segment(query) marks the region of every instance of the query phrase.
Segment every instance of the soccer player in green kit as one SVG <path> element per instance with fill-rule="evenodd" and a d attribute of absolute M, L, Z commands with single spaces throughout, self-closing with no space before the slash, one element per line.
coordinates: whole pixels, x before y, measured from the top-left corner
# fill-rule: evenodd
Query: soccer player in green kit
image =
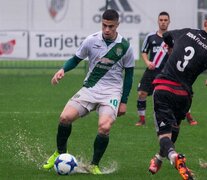
<path fill-rule="evenodd" d="M 102 31 L 96 33 L 88 36 L 77 50 L 75 56 L 65 62 L 64 67 L 57 71 L 51 81 L 51 83 L 55 85 L 63 78 L 65 73 L 76 67 L 80 61 L 88 57 L 89 63 L 89 70 L 82 87 L 68 102 L 62 112 L 60 118 L 57 133 L 57 148 L 54 153 L 43 166 L 44 169 L 49 169 L 53 167 L 55 159 L 59 154 L 67 152 L 67 141 L 70 136 L 72 129 L 72 123 L 77 119 L 86 115 L 90 112 L 95 110 L 99 113 L 98 126 L 98 132 L 95 138 L 94 145 L 94 151 L 91 163 L 87 168 L 88 171 L 93 174 L 103 174 L 99 168 L 99 163 L 108 145 L 111 126 L 115 121 L 117 116 L 124 115 L 126 111 L 127 107 L 126 105 L 131 88 L 133 79 L 133 72 L 135 64 L 134 59 L 133 51 L 128 41 L 125 40 L 117 31 L 119 24 L 119 15 L 114 9 L 109 9 L 104 12 L 102 16 Z M 125 75 L 121 74 L 125 69 Z"/>

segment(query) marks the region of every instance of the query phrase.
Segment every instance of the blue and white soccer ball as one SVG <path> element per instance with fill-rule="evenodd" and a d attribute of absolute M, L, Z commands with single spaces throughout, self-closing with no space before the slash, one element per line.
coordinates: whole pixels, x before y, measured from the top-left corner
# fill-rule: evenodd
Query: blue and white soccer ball
<path fill-rule="evenodd" d="M 76 158 L 73 155 L 66 153 L 62 154 L 60 154 L 56 159 L 54 164 L 54 168 L 56 172 L 60 175 L 68 175 L 76 172 L 76 167 L 77 169 L 78 165 Z"/>

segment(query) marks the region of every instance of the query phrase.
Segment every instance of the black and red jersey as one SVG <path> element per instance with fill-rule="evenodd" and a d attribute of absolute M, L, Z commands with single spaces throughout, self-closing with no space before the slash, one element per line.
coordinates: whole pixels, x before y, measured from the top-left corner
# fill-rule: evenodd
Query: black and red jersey
<path fill-rule="evenodd" d="M 164 67 L 160 74 L 155 79 L 165 79 L 180 83 L 188 92 L 192 93 L 192 86 L 200 73 L 207 69 L 207 34 L 204 30 L 192 29 L 187 28 L 185 29 L 169 31 L 163 34 L 163 38 L 166 44 L 173 48 L 172 54 L 171 54 Z"/>
<path fill-rule="evenodd" d="M 168 50 L 166 45 L 164 41 L 163 42 L 163 38 L 159 36 L 156 32 L 152 32 L 147 35 L 143 43 L 142 48 L 142 53 L 146 53 L 149 54 L 149 60 L 154 63 L 156 68 L 159 70 L 161 70 L 164 66 L 165 63 L 168 58 Z"/>

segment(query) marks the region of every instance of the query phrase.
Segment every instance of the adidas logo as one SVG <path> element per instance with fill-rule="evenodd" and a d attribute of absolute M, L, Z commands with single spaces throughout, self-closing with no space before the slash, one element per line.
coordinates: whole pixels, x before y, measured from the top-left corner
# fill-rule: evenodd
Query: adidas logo
<path fill-rule="evenodd" d="M 161 122 L 160 127 L 162 127 L 166 125 L 164 122 Z"/>
<path fill-rule="evenodd" d="M 156 43 L 155 39 L 152 43 L 152 44 L 156 44 Z"/>

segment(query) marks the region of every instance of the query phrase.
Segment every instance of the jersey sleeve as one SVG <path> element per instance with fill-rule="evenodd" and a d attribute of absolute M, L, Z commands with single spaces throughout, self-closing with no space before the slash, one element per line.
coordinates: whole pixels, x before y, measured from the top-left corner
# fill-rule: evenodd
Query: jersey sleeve
<path fill-rule="evenodd" d="M 69 71 L 73 69 L 79 64 L 82 59 L 81 59 L 76 56 L 74 56 L 72 57 L 65 62 L 63 66 L 64 72 L 65 72 Z"/>
<path fill-rule="evenodd" d="M 125 68 L 134 67 L 135 65 L 135 59 L 132 47 L 130 46 L 132 45 L 130 45 L 126 53 L 123 58 L 124 65 L 123 63 L 124 67 Z"/>
<path fill-rule="evenodd" d="M 87 37 L 81 44 L 77 50 L 76 49 L 76 54 L 75 54 L 78 58 L 83 59 L 87 58 L 88 54 L 89 45 L 90 43 L 89 42 L 89 38 Z"/>
<path fill-rule="evenodd" d="M 130 68 L 125 68 L 125 74 L 123 86 L 123 92 L 121 100 L 121 102 L 127 104 L 129 94 L 132 87 L 133 79 L 134 68 L 132 67 Z"/>
<path fill-rule="evenodd" d="M 188 32 L 189 30 L 189 28 L 184 28 L 186 29 L 174 30 L 165 32 L 163 35 L 164 42 L 170 47 L 172 48 L 174 44 L 174 40 L 175 41 L 184 34 Z"/>
<path fill-rule="evenodd" d="M 149 40 L 150 34 L 148 34 L 145 38 L 143 42 L 141 52 L 143 53 L 147 53 L 148 55 L 149 49 Z"/>

